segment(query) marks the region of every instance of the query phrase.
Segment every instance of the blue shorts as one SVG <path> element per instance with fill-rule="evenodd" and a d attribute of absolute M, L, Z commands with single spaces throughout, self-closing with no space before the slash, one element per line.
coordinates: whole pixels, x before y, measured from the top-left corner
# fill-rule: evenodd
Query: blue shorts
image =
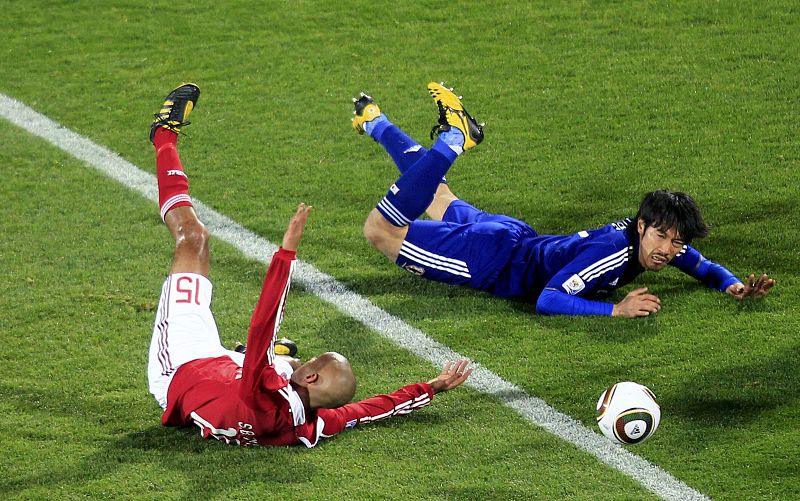
<path fill-rule="evenodd" d="M 526 223 L 509 216 L 486 213 L 461 200 L 452 202 L 445 213 L 442 221 L 416 220 L 410 224 L 408 233 L 401 247 L 396 264 L 407 271 L 431 280 L 493 292 L 496 278 L 507 265 L 518 241 L 522 238 L 538 236 L 537 232 Z"/>

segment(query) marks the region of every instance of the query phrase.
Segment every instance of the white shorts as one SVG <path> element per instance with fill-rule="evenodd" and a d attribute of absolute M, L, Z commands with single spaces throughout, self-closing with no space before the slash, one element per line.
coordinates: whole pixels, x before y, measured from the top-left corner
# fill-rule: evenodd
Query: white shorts
<path fill-rule="evenodd" d="M 161 407 L 165 409 L 167 405 L 167 390 L 176 370 L 182 365 L 193 360 L 229 355 L 238 365 L 243 365 L 244 355 L 224 348 L 221 343 L 216 324 L 210 309 L 212 297 L 212 284 L 206 277 L 193 273 L 178 273 L 168 276 L 163 285 L 155 322 L 149 353 L 148 371 L 149 389 Z"/>

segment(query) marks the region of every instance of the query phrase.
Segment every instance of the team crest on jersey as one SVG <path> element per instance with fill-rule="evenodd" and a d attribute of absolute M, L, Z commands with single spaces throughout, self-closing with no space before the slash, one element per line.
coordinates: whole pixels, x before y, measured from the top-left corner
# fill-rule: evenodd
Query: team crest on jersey
<path fill-rule="evenodd" d="M 425 269 L 417 265 L 407 263 L 402 266 L 402 267 L 408 272 L 418 276 L 422 276 L 425 272 Z"/>
<path fill-rule="evenodd" d="M 576 295 L 585 288 L 585 284 L 579 275 L 575 274 L 562 284 L 562 286 L 566 292 L 572 295 Z"/>

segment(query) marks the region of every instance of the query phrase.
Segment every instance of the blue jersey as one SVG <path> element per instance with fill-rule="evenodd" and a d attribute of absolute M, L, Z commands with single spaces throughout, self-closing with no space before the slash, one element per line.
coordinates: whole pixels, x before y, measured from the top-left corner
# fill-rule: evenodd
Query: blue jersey
<path fill-rule="evenodd" d="M 594 299 L 606 297 L 612 291 L 627 284 L 644 271 L 638 261 L 639 234 L 629 218 L 599 228 L 568 235 L 540 235 L 527 224 L 508 216 L 485 213 L 458 199 L 450 205 L 442 221 L 413 221 L 396 261 L 402 268 L 430 279 L 480 289 L 501 297 L 520 297 L 535 301 L 542 295 L 546 301 L 537 301 L 537 311 L 546 314 L 611 314 L 613 304 L 593 301 L 581 301 L 574 298 Z M 696 249 L 686 245 L 669 264 L 720 291 L 740 280 L 725 268 L 704 258 Z"/>

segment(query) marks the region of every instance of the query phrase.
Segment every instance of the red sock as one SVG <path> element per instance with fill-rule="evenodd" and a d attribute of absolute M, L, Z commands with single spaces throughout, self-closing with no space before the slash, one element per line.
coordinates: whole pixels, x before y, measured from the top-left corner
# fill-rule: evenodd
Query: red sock
<path fill-rule="evenodd" d="M 159 128 L 154 135 L 154 142 L 156 150 L 156 160 L 160 213 L 163 220 L 169 210 L 181 206 L 194 206 L 188 193 L 188 179 L 183 169 L 177 150 L 177 134 L 167 129 Z"/>

